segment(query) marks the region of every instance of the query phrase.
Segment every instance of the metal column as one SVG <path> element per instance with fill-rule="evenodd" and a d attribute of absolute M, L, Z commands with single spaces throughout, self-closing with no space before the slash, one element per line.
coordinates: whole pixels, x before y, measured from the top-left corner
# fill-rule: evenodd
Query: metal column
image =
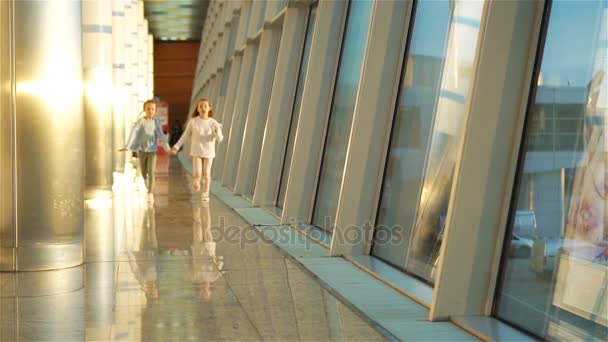
<path fill-rule="evenodd" d="M 2 199 L 0 206 L 0 271 L 32 271 L 72 267 L 83 263 L 84 135 L 82 68 L 82 26 L 80 1 L 2 1 L 1 37 L 1 82 L 11 86 L 2 88 L 0 123 L 4 133 L 0 135 L 0 172 Z"/>

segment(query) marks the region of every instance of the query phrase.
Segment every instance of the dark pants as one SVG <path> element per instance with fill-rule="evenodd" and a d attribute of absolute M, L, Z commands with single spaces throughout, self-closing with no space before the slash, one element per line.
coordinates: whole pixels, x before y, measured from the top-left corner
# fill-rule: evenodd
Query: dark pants
<path fill-rule="evenodd" d="M 148 193 L 152 193 L 154 188 L 155 180 L 155 173 L 156 159 L 157 155 L 156 152 L 145 152 L 139 151 L 138 154 L 141 172 L 142 176 L 143 176 Z"/>

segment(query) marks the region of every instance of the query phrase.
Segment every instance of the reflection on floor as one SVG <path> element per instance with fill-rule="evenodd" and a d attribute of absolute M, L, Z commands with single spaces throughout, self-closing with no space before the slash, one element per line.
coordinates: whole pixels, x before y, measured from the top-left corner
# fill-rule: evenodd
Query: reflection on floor
<path fill-rule="evenodd" d="M 127 182 L 116 188 L 112 199 L 87 200 L 85 224 L 86 262 L 84 266 L 68 270 L 27 274 L 0 274 L 0 339 L 4 341 L 27 340 L 92 340 L 97 341 L 120 340 L 172 340 L 176 341 L 229 340 L 306 340 L 310 341 L 337 340 L 379 341 L 386 338 L 321 286 L 318 282 L 279 252 L 275 246 L 260 238 L 259 233 L 213 196 L 210 203 L 201 202 L 199 193 L 190 193 L 188 179 L 177 159 L 159 158 L 154 204 L 148 203 L 144 195 Z"/>

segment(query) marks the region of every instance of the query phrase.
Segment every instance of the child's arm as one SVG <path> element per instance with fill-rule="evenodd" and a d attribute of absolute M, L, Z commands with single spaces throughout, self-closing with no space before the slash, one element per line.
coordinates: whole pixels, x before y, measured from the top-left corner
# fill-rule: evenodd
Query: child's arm
<path fill-rule="evenodd" d="M 178 141 L 173 147 L 173 149 L 179 150 L 179 149 L 183 144 L 185 141 L 186 137 L 190 135 L 191 133 L 191 128 L 192 120 L 190 120 L 187 125 L 186 128 L 185 132 L 183 133 Z"/>
<path fill-rule="evenodd" d="M 224 137 L 223 136 L 222 130 L 222 126 L 221 124 L 216 122 L 216 124 L 214 128 L 214 133 L 215 137 L 218 142 L 222 142 Z"/>
<path fill-rule="evenodd" d="M 156 133 L 161 139 L 163 143 L 163 147 L 164 147 L 166 151 L 169 151 L 171 149 L 170 147 L 167 139 L 166 136 L 162 130 L 162 128 L 160 120 L 155 120 L 155 123 Z"/>
<path fill-rule="evenodd" d="M 133 146 L 135 142 L 135 140 L 138 135 L 137 133 L 140 128 L 141 122 L 139 119 L 134 125 L 131 130 L 128 138 L 124 147 L 119 150 L 120 151 L 133 150 Z"/>

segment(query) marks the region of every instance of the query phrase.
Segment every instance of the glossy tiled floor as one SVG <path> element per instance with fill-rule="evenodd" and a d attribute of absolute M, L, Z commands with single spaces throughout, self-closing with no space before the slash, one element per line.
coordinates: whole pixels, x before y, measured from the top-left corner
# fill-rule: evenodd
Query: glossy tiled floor
<path fill-rule="evenodd" d="M 88 200 L 85 219 L 86 265 L 69 270 L 20 275 L 0 274 L 0 339 L 8 341 L 21 340 L 128 340 L 163 340 L 184 341 L 225 340 L 236 341 L 253 340 L 308 341 L 341 340 L 376 341 L 387 339 L 354 312 L 322 287 L 316 280 L 280 252 L 277 247 L 261 239 L 258 231 L 250 227 L 234 212 L 214 197 L 207 205 L 189 190 L 189 179 L 176 159 L 159 158 L 155 204 L 150 206 L 143 195 L 128 188 L 115 190 L 113 199 Z"/>

